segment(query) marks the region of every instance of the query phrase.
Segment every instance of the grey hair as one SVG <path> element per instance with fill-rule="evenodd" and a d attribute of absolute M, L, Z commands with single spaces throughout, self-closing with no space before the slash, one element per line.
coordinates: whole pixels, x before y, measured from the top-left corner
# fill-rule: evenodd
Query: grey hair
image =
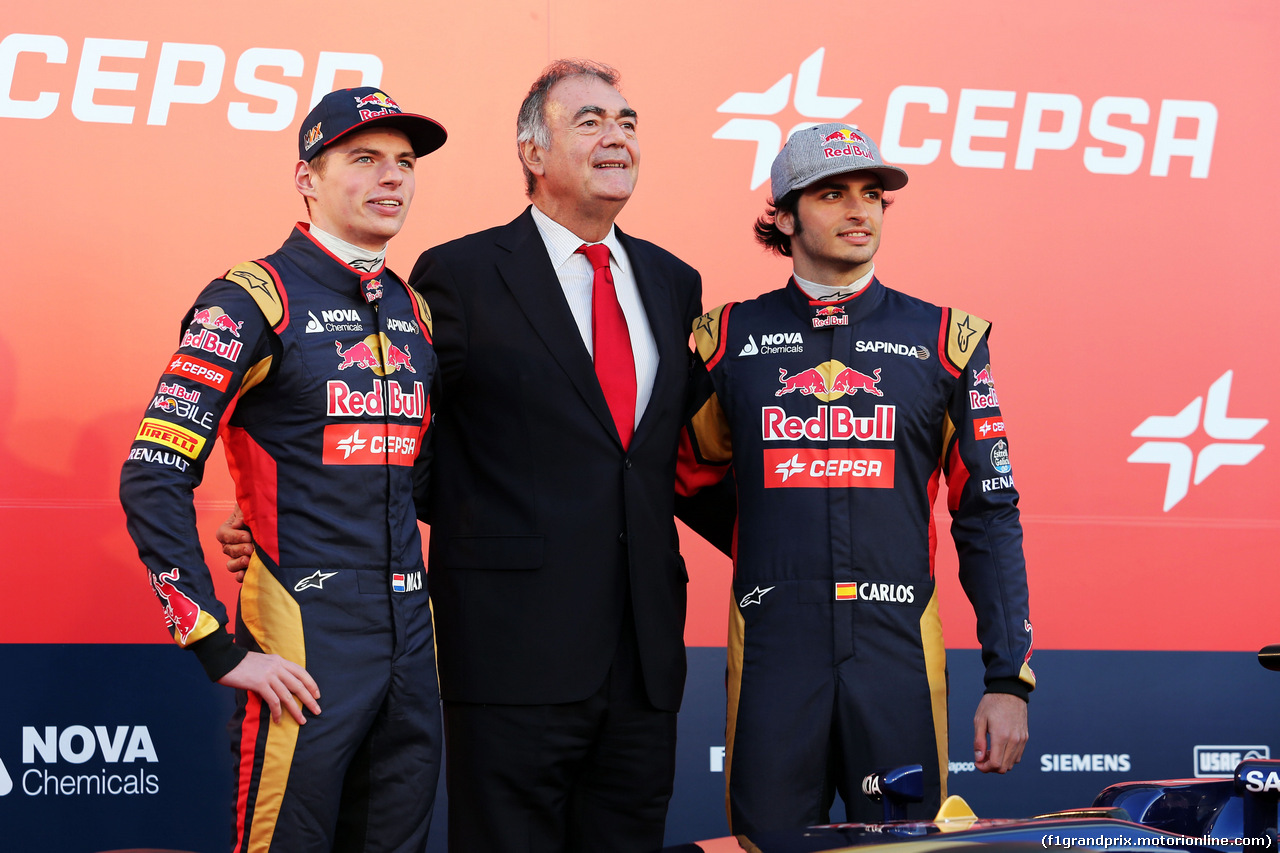
<path fill-rule="evenodd" d="M 519 110 L 517 121 L 517 147 L 526 183 L 526 194 L 531 198 L 535 187 L 535 177 L 526 164 L 520 150 L 523 143 L 531 141 L 544 150 L 549 149 L 551 144 L 551 133 L 546 121 L 545 107 L 549 91 L 561 80 L 582 76 L 595 76 L 617 89 L 620 75 L 617 70 L 608 65 L 590 60 L 572 59 L 560 59 L 548 65 L 532 85 Z"/>

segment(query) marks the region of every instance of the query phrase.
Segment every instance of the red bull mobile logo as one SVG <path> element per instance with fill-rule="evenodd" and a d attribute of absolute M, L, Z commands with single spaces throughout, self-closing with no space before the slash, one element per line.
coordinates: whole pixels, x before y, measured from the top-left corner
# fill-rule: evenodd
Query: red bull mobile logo
<path fill-rule="evenodd" d="M 779 397 L 792 392 L 798 392 L 806 396 L 812 395 L 826 403 L 848 394 L 852 395 L 860 391 L 877 396 L 884 396 L 877 386 L 881 379 L 881 368 L 875 368 L 869 376 L 833 359 L 789 377 L 785 368 L 780 368 L 779 382 L 783 386 L 774 393 Z"/>
<path fill-rule="evenodd" d="M 395 346 L 384 333 L 380 332 L 376 335 L 369 335 L 362 341 L 344 350 L 340 341 L 334 342 L 341 361 L 337 369 L 342 370 L 352 367 L 371 370 L 376 376 L 383 376 L 396 372 L 402 368 L 411 373 L 417 373 L 412 365 L 408 345 L 403 348 Z"/>

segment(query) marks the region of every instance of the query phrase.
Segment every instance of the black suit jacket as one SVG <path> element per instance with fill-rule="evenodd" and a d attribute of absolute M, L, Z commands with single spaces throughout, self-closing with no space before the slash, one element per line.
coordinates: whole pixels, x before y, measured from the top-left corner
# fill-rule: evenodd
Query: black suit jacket
<path fill-rule="evenodd" d="M 628 595 L 632 604 L 643 675 L 650 700 L 659 710 L 679 710 L 686 667 L 683 640 L 687 578 L 673 520 L 674 470 L 690 375 L 689 331 L 700 310 L 701 284 L 697 271 L 652 243 L 618 234 L 631 263 L 660 357 L 652 395 L 627 452 L 623 449 L 594 369 L 529 210 L 509 224 L 435 247 L 421 255 L 410 280 L 430 304 L 440 380 L 434 396 L 435 440 L 427 509 L 430 524 L 429 583 L 434 604 L 441 694 L 448 701 L 514 704 L 561 703 L 585 699 L 603 684 L 617 645 Z"/>

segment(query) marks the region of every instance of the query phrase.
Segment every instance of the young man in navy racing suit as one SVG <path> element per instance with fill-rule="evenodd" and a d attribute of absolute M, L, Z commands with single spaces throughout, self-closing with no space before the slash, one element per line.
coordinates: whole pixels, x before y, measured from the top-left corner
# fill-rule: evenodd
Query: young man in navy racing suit
<path fill-rule="evenodd" d="M 866 773 L 919 762 L 925 767 L 925 801 L 911 815 L 930 817 L 947 791 L 947 697 L 945 658 L 934 578 L 934 500 L 944 474 L 963 586 L 977 613 L 987 689 L 975 715 L 975 763 L 982 772 L 1007 772 L 1020 758 L 1027 738 L 1026 699 L 1035 682 L 1030 666 L 1031 630 L 1021 531 L 1007 441 L 988 361 L 987 322 L 958 310 L 933 305 L 885 287 L 873 276 L 884 211 L 883 193 L 906 185 L 906 172 L 884 164 L 873 141 L 849 126 L 831 123 L 797 132 L 772 165 L 773 208 L 755 226 L 760 243 L 794 259 L 794 276 L 785 287 L 745 302 L 724 305 L 698 319 L 693 333 L 705 370 L 682 452 L 680 490 L 687 494 L 721 478 L 732 463 L 737 482 L 739 511 L 730 620 L 726 776 L 731 830 L 738 835 L 825 822 L 837 789 L 852 820 L 879 820 L 878 808 L 859 794 Z"/>
<path fill-rule="evenodd" d="M 403 223 L 415 190 L 414 161 L 445 143 L 445 129 L 427 117 L 408 114 L 377 88 L 331 92 L 311 111 L 300 130 L 295 182 L 310 212 L 275 254 L 238 265 L 206 287 L 186 316 L 180 345 L 165 370 L 123 470 L 120 492 L 129 526 L 177 644 L 194 652 L 211 679 L 237 689 L 237 707 L 231 728 L 237 760 L 234 849 L 419 851 L 425 846 L 439 770 L 440 726 L 432 624 L 413 497 L 414 465 L 430 424 L 427 396 L 436 368 L 426 304 L 384 265 L 386 244 Z M 196 532 L 193 493 L 216 437 L 222 437 L 238 498 L 256 543 L 240 595 L 235 641 L 225 630 L 226 610 L 216 597 Z"/>

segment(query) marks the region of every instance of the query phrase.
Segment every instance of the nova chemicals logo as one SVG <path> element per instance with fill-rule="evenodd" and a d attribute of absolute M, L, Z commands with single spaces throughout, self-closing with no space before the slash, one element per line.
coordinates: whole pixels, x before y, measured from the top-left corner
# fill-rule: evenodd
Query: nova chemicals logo
<path fill-rule="evenodd" d="M 1254 438 L 1269 422 L 1264 418 L 1227 417 L 1227 410 L 1234 371 L 1228 370 L 1208 388 L 1207 399 L 1197 396 L 1176 415 L 1168 416 L 1159 415 L 1148 417 L 1130 434 L 1134 437 L 1165 440 L 1148 440 L 1128 457 L 1128 462 L 1165 464 L 1169 466 L 1163 509 L 1166 513 L 1186 497 L 1191 484 L 1199 485 L 1221 466 L 1245 466 L 1264 450 L 1265 444 L 1242 443 Z M 1215 441 L 1204 446 L 1196 455 L 1187 444 L 1177 440 L 1191 437 L 1202 426 L 1206 434 Z"/>
<path fill-rule="evenodd" d="M 160 791 L 160 780 L 153 767 L 159 762 L 147 725 L 94 726 L 72 725 L 60 729 L 55 726 L 23 726 L 21 738 L 21 768 L 0 758 L 0 796 L 19 794 L 32 797 L 47 796 L 69 797 L 92 796 L 153 795 Z"/>

